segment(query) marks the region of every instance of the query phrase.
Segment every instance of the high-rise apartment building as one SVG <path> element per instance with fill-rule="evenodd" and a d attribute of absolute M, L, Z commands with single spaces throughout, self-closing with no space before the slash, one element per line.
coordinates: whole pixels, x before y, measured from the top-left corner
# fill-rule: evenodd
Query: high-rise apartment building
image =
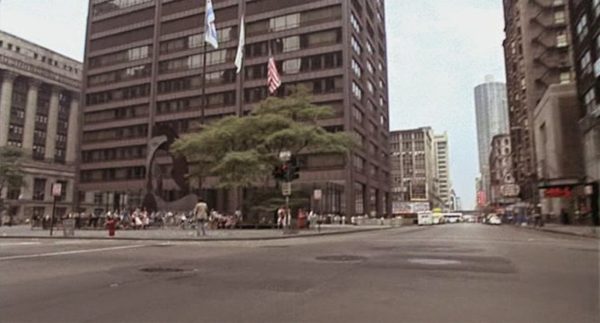
<path fill-rule="evenodd" d="M 390 144 L 392 152 L 391 163 L 392 169 L 393 213 L 410 213 L 444 206 L 438 194 L 436 172 L 436 164 L 434 136 L 433 130 L 429 127 L 415 129 L 392 131 Z"/>
<path fill-rule="evenodd" d="M 8 33 L 0 31 L 0 147 L 10 146 L 24 149 L 25 159 L 22 164 L 24 175 L 24 185 L 19 189 L 5 190 L 0 193 L 7 202 L 9 214 L 20 220 L 33 217 L 41 217 L 52 213 L 53 196 L 51 194 L 51 186 L 55 183 L 62 183 L 62 191 L 57 203 L 56 214 L 60 216 L 72 208 L 76 179 L 75 170 L 78 153 L 80 104 L 79 100 L 82 69 L 81 63 L 55 52 Z"/>
<path fill-rule="evenodd" d="M 86 192 L 86 202 L 94 209 L 116 209 L 139 206 L 144 195 L 151 191 L 166 201 L 176 201 L 195 188 L 173 178 L 173 161 L 166 151 L 156 154 L 155 167 L 148 164 L 147 158 L 158 146 L 154 140 L 162 135 L 172 138 L 191 132 L 194 124 L 204 122 L 209 123 L 225 116 L 235 115 L 242 116 L 250 112 L 255 104 L 267 97 L 267 59 L 272 51 L 283 83 L 277 95 L 285 95 L 293 86 L 304 85 L 314 94 L 314 103 L 329 105 L 336 110 L 335 116 L 321 123 L 328 131 L 347 131 L 355 134 L 362 144 L 348 159 L 338 156 L 306 156 L 301 158 L 302 172 L 298 182 L 325 188 L 323 199 L 324 211 L 346 214 L 386 213 L 389 193 L 387 60 L 384 1 L 344 0 L 231 0 L 213 1 L 220 48 L 206 52 L 207 106 L 202 108 L 204 0 L 168 0 L 104 1 L 90 0 L 85 61 L 85 99 L 81 176 L 81 189 Z M 209 189 L 202 193 L 208 197 L 210 205 L 221 211 L 233 211 L 236 206 L 231 192 L 216 189 L 208 182 Z M 243 13 L 246 21 L 245 57 L 242 83 L 235 71 L 234 60 L 238 43 L 239 20 Z M 154 185 L 149 171 L 162 174 L 160 185 Z"/>
<path fill-rule="evenodd" d="M 575 60 L 576 64 L 577 86 L 579 101 L 582 107 L 580 116 L 579 129 L 583 135 L 583 145 L 584 165 L 586 174 L 584 184 L 588 187 L 585 191 L 586 196 L 584 209 L 590 211 L 596 224 L 600 224 L 600 88 L 600 5 L 600 1 L 590 0 L 571 0 L 571 26 Z"/>
<path fill-rule="evenodd" d="M 537 203 L 538 199 L 537 176 L 538 166 L 535 151 L 535 139 L 533 125 L 533 112 L 548 88 L 553 84 L 565 84 L 573 81 L 572 49 L 569 28 L 569 11 L 567 0 L 534 0 L 528 1 L 504 0 L 505 34 L 504 46 L 511 142 L 512 147 L 515 179 L 521 190 L 521 196 L 524 200 Z"/>
<path fill-rule="evenodd" d="M 452 190 L 450 178 L 449 159 L 449 145 L 448 136 L 445 131 L 443 135 L 434 135 L 434 150 L 435 148 L 437 187 L 438 190 L 437 195 L 441 199 L 443 208 L 450 208 L 452 204 L 451 201 L 451 192 Z"/>
<path fill-rule="evenodd" d="M 486 76 L 485 83 L 478 85 L 474 90 L 477 129 L 479 160 L 480 175 L 481 173 L 483 193 L 489 198 L 491 194 L 489 157 L 493 137 L 500 134 L 509 134 L 509 124 L 506 91 L 506 85 L 501 82 L 495 82 L 491 76 Z"/>

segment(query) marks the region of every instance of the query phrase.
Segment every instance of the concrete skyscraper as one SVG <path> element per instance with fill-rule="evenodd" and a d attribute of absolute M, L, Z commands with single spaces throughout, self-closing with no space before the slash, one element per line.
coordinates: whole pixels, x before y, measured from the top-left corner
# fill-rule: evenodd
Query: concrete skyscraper
<path fill-rule="evenodd" d="M 509 134 L 509 121 L 506 92 L 506 84 L 499 82 L 495 82 L 491 76 L 486 76 L 485 83 L 479 85 L 474 89 L 477 130 L 480 171 L 482 180 L 482 188 L 487 200 L 491 194 L 490 187 L 489 160 L 492 140 L 494 136 L 502 134 Z"/>
<path fill-rule="evenodd" d="M 347 131 L 355 134 L 362 144 L 348 157 L 335 155 L 299 156 L 302 171 L 297 185 L 323 188 L 322 212 L 347 214 L 386 214 L 389 191 L 389 129 L 385 13 L 383 1 L 302 0 L 234 1 L 214 1 L 215 20 L 220 48 L 206 52 L 206 108 L 202 103 L 205 99 L 200 95 L 203 82 L 203 25 L 205 13 L 203 0 L 156 1 L 152 0 L 120 1 L 90 1 L 85 58 L 83 129 L 82 137 L 81 190 L 85 192 L 85 207 L 97 211 L 137 207 L 147 195 L 157 196 L 167 203 L 177 202 L 192 192 L 204 195 L 209 205 L 222 212 L 234 212 L 236 195 L 207 182 L 200 193 L 197 184 L 174 180 L 174 169 L 183 172 L 181 167 L 174 167 L 166 145 L 159 146 L 163 155 L 152 154 L 152 140 L 166 133 L 173 138 L 195 131 L 194 124 L 218 120 L 224 117 L 248 115 L 256 104 L 267 97 L 267 62 L 272 52 L 283 82 L 277 94 L 282 96 L 296 86 L 303 86 L 313 93 L 313 103 L 331 106 L 337 113 L 320 124 L 330 132 Z M 239 20 L 243 13 L 245 21 L 245 51 L 243 72 L 237 75 L 234 64 L 238 43 Z M 155 155 L 157 168 L 165 178 L 162 185 L 153 185 L 155 171 L 149 163 Z"/>
<path fill-rule="evenodd" d="M 452 190 L 450 178 L 449 161 L 449 145 L 448 136 L 445 131 L 443 135 L 434 135 L 434 143 L 436 163 L 436 173 L 438 184 L 437 186 L 439 198 L 442 200 L 444 208 L 450 208 L 453 204 L 451 200 L 451 190 Z"/>

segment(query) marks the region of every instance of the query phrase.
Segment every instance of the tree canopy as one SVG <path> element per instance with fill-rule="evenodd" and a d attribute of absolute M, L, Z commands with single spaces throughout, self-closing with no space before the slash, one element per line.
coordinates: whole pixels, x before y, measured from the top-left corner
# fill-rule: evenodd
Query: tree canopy
<path fill-rule="evenodd" d="M 175 142 L 172 147 L 173 153 L 185 155 L 191 165 L 190 176 L 201 178 L 208 176 L 219 177 L 219 187 L 249 187 L 270 177 L 273 167 L 279 163 L 279 152 L 289 151 L 294 155 L 310 153 L 333 153 L 346 154 L 355 144 L 353 138 L 346 132 L 330 133 L 317 124 L 319 120 L 334 116 L 332 107 L 311 104 L 309 94 L 301 88 L 285 98 L 270 97 L 259 103 L 251 114 L 241 117 L 236 116 L 226 117 L 204 127 L 200 132 L 187 135 Z"/>
<path fill-rule="evenodd" d="M 0 193 L 5 189 L 15 189 L 20 188 L 23 184 L 23 172 L 21 168 L 21 160 L 23 157 L 23 150 L 9 146 L 0 148 Z M 3 201 L 0 197 L 0 212 L 3 208 Z"/>

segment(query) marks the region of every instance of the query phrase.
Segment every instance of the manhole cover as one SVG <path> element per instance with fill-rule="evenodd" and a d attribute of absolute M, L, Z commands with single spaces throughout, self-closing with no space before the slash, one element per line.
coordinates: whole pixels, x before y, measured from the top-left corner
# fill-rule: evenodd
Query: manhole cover
<path fill-rule="evenodd" d="M 414 258 L 407 260 L 411 263 L 425 265 L 451 265 L 460 264 L 461 262 L 456 260 L 442 259 L 430 259 Z"/>
<path fill-rule="evenodd" d="M 367 259 L 366 257 L 349 255 L 331 255 L 329 256 L 324 256 L 316 257 L 316 259 L 321 261 L 342 262 L 351 262 L 362 261 Z"/>
<path fill-rule="evenodd" d="M 147 267 L 149 268 L 144 268 L 140 269 L 140 271 L 150 273 L 173 273 L 182 272 L 185 270 L 180 268 L 159 267 Z"/>

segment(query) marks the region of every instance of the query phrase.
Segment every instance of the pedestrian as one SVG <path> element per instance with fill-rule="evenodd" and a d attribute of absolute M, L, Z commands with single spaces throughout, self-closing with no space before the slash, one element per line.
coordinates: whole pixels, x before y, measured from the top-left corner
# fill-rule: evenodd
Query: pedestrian
<path fill-rule="evenodd" d="M 563 209 L 565 208 L 561 209 L 561 220 L 564 225 L 566 225 L 570 224 L 569 217 L 569 215 L 565 209 Z"/>
<path fill-rule="evenodd" d="M 204 226 L 208 218 L 208 206 L 206 202 L 201 198 L 200 198 L 194 209 L 194 215 L 196 222 L 196 235 L 199 236 L 201 229 L 202 235 L 203 236 L 207 235 L 206 234 Z"/>
<path fill-rule="evenodd" d="M 278 216 L 277 223 L 278 228 L 283 229 L 285 221 L 286 213 L 286 212 L 284 207 L 280 207 L 277 212 L 277 218 Z"/>

